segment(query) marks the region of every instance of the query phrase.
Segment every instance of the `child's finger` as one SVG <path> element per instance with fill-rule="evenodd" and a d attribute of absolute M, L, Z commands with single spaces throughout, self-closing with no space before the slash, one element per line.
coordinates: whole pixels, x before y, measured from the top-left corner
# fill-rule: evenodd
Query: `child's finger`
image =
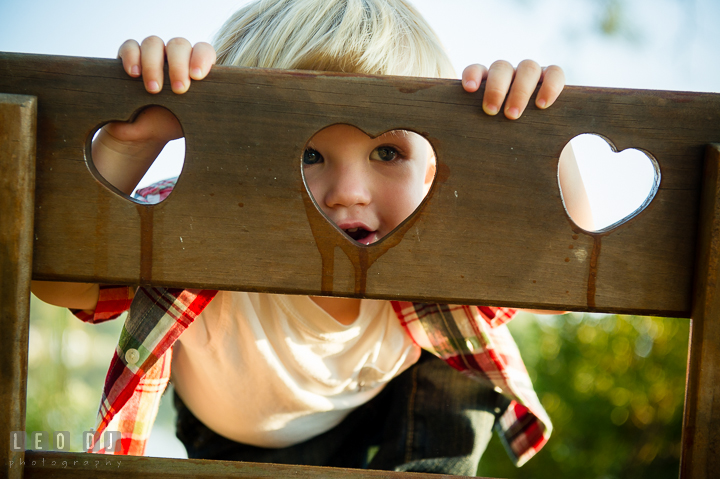
<path fill-rule="evenodd" d="M 142 41 L 141 47 L 141 67 L 143 74 L 143 79 L 146 90 L 151 93 L 158 93 L 162 90 L 164 76 L 163 74 L 165 54 L 165 46 L 163 40 L 156 36 L 151 36 Z"/>
<path fill-rule="evenodd" d="M 487 76 L 488 70 L 485 66 L 478 64 L 473 64 L 465 68 L 462 73 L 462 84 L 464 89 L 469 92 L 474 92 L 478 90 L 482 82 Z"/>
<path fill-rule="evenodd" d="M 489 115 L 494 115 L 498 113 L 512 82 L 514 73 L 514 69 L 512 65 L 506 61 L 500 60 L 493 63 L 488 70 L 487 81 L 483 101 L 483 110 Z"/>
<path fill-rule="evenodd" d="M 132 77 L 137 77 L 141 74 L 140 55 L 140 47 L 137 41 L 133 40 L 126 40 L 120 47 L 118 51 L 118 56 L 122 61 L 125 72 Z"/>
<path fill-rule="evenodd" d="M 559 67 L 555 65 L 547 66 L 543 71 L 542 80 L 542 84 L 536 99 L 536 107 L 543 109 L 549 107 L 554 103 L 564 88 L 565 82 L 565 76 L 563 70 Z"/>
<path fill-rule="evenodd" d="M 186 92 L 190 86 L 189 66 L 192 49 L 190 42 L 183 38 L 174 38 L 168 41 L 165 49 L 168 65 L 169 77 L 172 91 L 177 94 L 181 94 Z"/>
<path fill-rule="evenodd" d="M 215 64 L 216 58 L 216 53 L 213 47 L 209 43 L 203 42 L 199 42 L 193 47 L 190 62 L 190 77 L 195 80 L 201 80 L 208 74 L 213 64 Z"/>
<path fill-rule="evenodd" d="M 542 71 L 541 67 L 535 62 L 531 60 L 524 60 L 518 65 L 509 95 L 508 95 L 504 111 L 505 115 L 508 119 L 516 119 L 520 117 L 524 111 L 541 77 Z"/>

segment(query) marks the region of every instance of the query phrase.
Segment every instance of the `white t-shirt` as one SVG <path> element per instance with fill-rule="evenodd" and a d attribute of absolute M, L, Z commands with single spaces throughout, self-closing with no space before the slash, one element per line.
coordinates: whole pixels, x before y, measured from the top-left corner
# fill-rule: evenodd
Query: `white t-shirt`
<path fill-rule="evenodd" d="M 400 324 L 388 301 L 361 300 L 359 317 L 350 325 L 342 325 L 306 296 L 275 295 L 254 293 L 220 292 L 174 344 L 171 380 L 182 400 L 196 417 L 215 432 L 235 441 L 262 447 L 277 448 L 293 445 L 325 432 L 339 423 L 354 409 L 376 396 L 388 382 L 418 360 L 421 352 Z"/>

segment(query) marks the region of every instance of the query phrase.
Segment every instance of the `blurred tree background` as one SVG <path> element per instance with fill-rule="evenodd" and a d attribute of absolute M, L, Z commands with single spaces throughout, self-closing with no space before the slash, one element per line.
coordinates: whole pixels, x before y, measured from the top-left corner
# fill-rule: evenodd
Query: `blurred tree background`
<path fill-rule="evenodd" d="M 81 433 L 94 427 L 106 373 L 125 318 L 96 325 L 84 323 L 74 317 L 67 309 L 55 307 L 42 302 L 33 296 L 31 302 L 28 368 L 26 431 L 71 431 L 70 451 L 82 451 Z"/>
<path fill-rule="evenodd" d="M 674 478 L 678 477 L 689 324 L 687 319 L 572 313 L 561 316 L 544 316 L 520 315 L 509 324 L 517 342 L 538 394 L 555 427 L 552 437 L 544 449 L 519 470 L 511 464 L 498 439 L 494 437 L 480 465 L 479 476 L 514 478 L 543 478 L 574 477 L 611 479 L 616 478 Z"/>

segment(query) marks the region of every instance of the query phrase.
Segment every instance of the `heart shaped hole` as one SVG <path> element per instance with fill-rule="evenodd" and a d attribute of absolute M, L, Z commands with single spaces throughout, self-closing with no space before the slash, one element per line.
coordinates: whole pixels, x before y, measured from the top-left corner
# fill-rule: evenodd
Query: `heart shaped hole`
<path fill-rule="evenodd" d="M 165 200 L 173 189 L 165 187 L 170 183 L 174 184 L 182 172 L 185 156 L 185 141 L 179 119 L 169 110 L 161 106 L 154 105 L 144 107 L 135 112 L 127 122 L 115 121 L 103 122 L 94 129 L 87 150 L 87 163 L 96 178 L 113 191 L 134 201 L 145 203 L 156 204 Z M 169 140 L 162 149 L 158 148 L 149 155 L 156 157 L 134 167 L 128 166 L 117 168 L 114 161 L 122 161 L 122 157 L 114 157 L 109 155 L 122 149 L 131 142 L 133 135 L 147 134 L 148 131 L 158 132 L 164 140 Z M 98 164 L 92 154 L 101 154 L 102 150 L 107 152 Z M 121 138 L 127 142 L 122 142 L 117 138 Z M 128 161 L 127 165 L 134 165 Z"/>
<path fill-rule="evenodd" d="M 596 134 L 582 134 L 571 139 L 561 153 L 558 169 L 560 191 L 566 211 L 575 224 L 588 232 L 606 232 L 615 228 L 631 219 L 647 207 L 654 197 L 658 189 L 661 177 L 658 163 L 651 153 L 637 149 L 626 149 L 619 152 L 609 140 Z"/>
<path fill-rule="evenodd" d="M 429 191 L 435 178 L 436 164 L 436 154 L 431 144 L 421 135 L 413 131 L 401 129 L 390 130 L 375 137 L 368 135 L 357 127 L 346 124 L 334 124 L 315 133 L 307 143 L 301 157 L 301 167 L 306 189 L 325 218 L 337 227 L 345 237 L 359 245 L 371 245 L 390 235 L 394 230 L 416 211 Z"/>

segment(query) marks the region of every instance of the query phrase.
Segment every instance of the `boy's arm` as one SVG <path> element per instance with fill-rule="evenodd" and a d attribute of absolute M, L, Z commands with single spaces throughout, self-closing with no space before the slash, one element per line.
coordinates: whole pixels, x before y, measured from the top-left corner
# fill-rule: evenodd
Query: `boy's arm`
<path fill-rule="evenodd" d="M 182 130 L 175 116 L 164 108 L 155 106 L 144 109 L 132 123 L 113 122 L 102 128 L 92 143 L 92 161 L 99 174 L 112 185 L 125 194 L 129 196 L 167 143 L 169 141 L 182 136 Z M 161 136 L 149 135 L 161 130 Z"/>
<path fill-rule="evenodd" d="M 131 122 L 110 122 L 100 130 L 92 145 L 92 160 L 98 172 L 112 185 L 125 194 L 130 194 L 168 141 L 182 137 L 182 128 L 173 114 L 161 107 L 154 106 L 144 110 Z M 142 76 L 147 91 L 151 93 L 161 92 L 164 75 L 164 63 L 167 59 L 172 88 L 175 93 L 182 94 L 189 88 L 191 79 L 200 80 L 206 76 L 215 60 L 215 51 L 208 43 L 200 43 L 193 48 L 186 39 L 171 39 L 166 46 L 159 37 L 149 37 L 140 44 L 133 40 L 126 41 L 120 48 L 118 55 L 122 60 L 125 71 L 132 77 Z M 81 310 L 95 310 L 101 289 L 98 284 L 32 281 L 31 290 L 42 301 L 58 306 Z"/>
<path fill-rule="evenodd" d="M 569 142 L 560 154 L 559 164 L 558 177 L 564 205 L 571 219 L 579 226 L 585 230 L 590 231 L 595 231 L 595 225 L 588 197 L 572 146 Z"/>
<path fill-rule="evenodd" d="M 88 283 L 74 283 L 39 281 L 31 281 L 31 287 L 32 293 L 41 300 L 47 303 L 62 307 L 66 307 L 71 309 L 90 310 L 94 310 L 97 304 L 99 295 L 99 285 Z"/>

